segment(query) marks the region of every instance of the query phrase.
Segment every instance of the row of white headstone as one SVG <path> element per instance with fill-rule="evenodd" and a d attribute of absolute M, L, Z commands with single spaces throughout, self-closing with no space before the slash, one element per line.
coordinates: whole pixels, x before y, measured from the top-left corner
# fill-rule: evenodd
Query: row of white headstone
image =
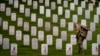
<path fill-rule="evenodd" d="M 23 11 L 24 11 L 24 4 L 20 4 L 20 6 L 18 0 L 14 0 L 13 2 L 13 0 L 9 0 L 9 4 L 13 4 L 14 1 L 14 8 L 18 8 L 19 5 L 20 9 L 23 9 L 22 10 Z M 74 3 L 70 3 L 70 8 L 71 10 L 75 10 L 75 5 L 78 5 L 78 0 L 74 0 Z M 38 7 L 38 1 L 33 1 L 33 9 L 37 9 Z M 51 2 L 51 8 L 53 10 L 57 9 L 56 8 L 56 2 Z M 89 3 L 88 5 L 88 9 L 91 11 L 93 11 L 93 3 Z M 84 8 L 85 8 L 86 4 L 86 2 L 85 1 L 81 1 L 81 7 Z M 5 4 L 3 2 L 1 5 L 1 11 L 5 11 Z M 63 1 L 63 7 L 68 7 L 68 1 Z M 45 2 L 45 6 L 50 6 L 49 4 L 50 4 L 49 0 L 46 0 Z M 28 0 L 27 3 L 28 5 L 32 5 L 32 0 Z M 61 4 L 61 0 L 59 1 Z M 44 0 L 42 0 L 42 1 L 43 1 Z M 24 0 L 24 2 L 25 2 L 25 1 Z M 57 2 L 57 4 L 58 4 L 58 3 Z M 24 12 L 22 12 L 22 13 L 23 13 Z M 21 11 L 21 10 L 20 10 L 20 11 Z"/>
<path fill-rule="evenodd" d="M 38 1 L 33 1 L 33 9 L 37 9 L 38 7 Z M 51 10 L 55 10 L 56 8 L 56 2 L 51 2 Z M 46 0 L 45 2 L 45 6 L 48 6 L 46 7 L 50 6 L 49 3 L 50 5 L 49 0 Z M 68 1 L 64 1 L 64 2 L 63 6 L 66 7 L 68 7 Z M 43 3 L 43 0 L 41 0 L 40 3 Z M 22 8 L 24 8 L 23 6 Z M 30 4 L 31 4 L 31 3 L 30 2 Z M 20 8 L 21 8 L 21 7 L 20 6 Z"/>
<path fill-rule="evenodd" d="M 31 30 L 32 31 L 31 34 L 32 36 L 36 36 L 37 31 L 35 26 L 32 26 Z M 88 31 L 87 40 L 92 40 L 92 31 Z M 65 35 L 65 37 L 61 37 L 64 41 L 66 38 L 65 38 L 67 34 L 66 34 L 66 31 L 63 31 L 61 32 L 61 36 L 63 35 Z M 43 31 L 38 31 L 38 35 L 40 35 L 40 38 L 42 35 L 44 36 L 44 32 Z M 56 34 L 57 32 L 54 32 L 54 35 L 58 35 Z M 21 31 L 18 30 L 18 32 L 20 32 L 21 34 L 20 35 L 22 34 Z M 19 35 L 18 33 L 16 33 L 16 35 Z M 42 34 L 39 34 L 39 33 L 42 33 Z M 17 32 L 17 31 L 16 31 Z M 43 38 L 43 37 L 42 37 Z M 64 38 L 64 39 L 63 38 Z"/>
<path fill-rule="evenodd" d="M 14 8 L 18 8 L 19 1 L 17 0 L 10 0 L 7 2 L 11 5 L 15 4 L 14 5 Z M 32 4 L 32 0 L 21 0 L 24 2 L 28 1 L 27 2 L 27 5 L 31 6 Z"/>
<path fill-rule="evenodd" d="M 36 36 L 37 35 L 37 31 L 38 32 L 38 39 L 41 41 L 45 40 L 44 39 L 44 31 L 38 31 L 37 30 L 37 27 L 36 26 L 32 26 L 31 29 L 31 34 L 32 36 Z M 21 40 L 22 38 L 22 31 L 20 30 L 16 30 L 16 40 Z M 64 41 L 66 41 L 67 37 L 67 32 L 65 31 L 61 31 L 61 39 Z M 13 26 L 9 26 L 9 30 L 9 35 L 14 35 L 15 33 L 15 27 Z M 58 36 L 58 28 L 59 27 L 55 26 L 53 28 L 53 36 Z M 92 31 L 88 31 L 87 38 L 87 40 L 92 40 Z M 5 28 L 8 27 L 8 26 L 3 27 Z M 93 30 L 92 28 L 91 30 Z M 98 38 L 100 37 L 96 37 Z M 96 39 L 98 40 L 100 39 Z M 6 24 L 6 23 L 5 22 L 5 24 Z M 93 25 L 92 24 L 92 26 L 93 26 Z M 100 41 L 98 41 L 98 42 L 99 42 Z"/>
<path fill-rule="evenodd" d="M 15 34 L 15 26 L 14 25 L 10 25 L 8 24 L 8 21 L 3 21 L 3 23 L 1 23 L 2 22 L 2 19 L 0 19 L 1 21 L 0 21 L 0 24 L 3 24 L 3 27 L 2 28 L 3 28 L 3 30 L 8 30 L 8 27 L 9 27 L 9 35 L 14 35 Z M 29 31 L 30 26 L 29 26 L 29 22 L 25 22 L 23 23 L 23 19 L 22 18 L 18 18 L 18 23 L 17 24 L 19 27 L 22 27 L 23 26 L 23 29 L 24 31 Z M 58 26 L 53 26 L 53 34 L 54 36 L 58 36 L 59 33 L 58 32 L 59 32 L 59 27 Z M 68 31 L 73 31 L 74 30 L 74 23 L 73 22 L 70 22 L 68 23 Z M 90 31 L 95 31 L 96 30 L 96 20 L 95 23 L 93 22 L 90 23 Z M 45 29 L 46 31 L 50 31 L 51 28 L 51 25 L 50 22 L 45 22 Z M 63 28 L 64 27 L 65 28 L 66 27 L 66 22 L 65 19 L 62 19 L 60 20 L 60 27 L 62 27 Z M 36 31 L 37 31 L 36 26 L 33 27 L 33 26 L 31 26 L 31 34 L 33 36 L 35 35 L 36 36 Z M 38 23 L 38 27 L 43 27 L 43 19 L 39 18 L 37 23 Z M 81 25 L 84 25 L 87 26 L 86 20 L 81 20 Z M 8 25 L 9 25 L 9 26 Z"/>
<path fill-rule="evenodd" d="M 6 10 L 6 16 L 10 16 L 11 14 L 11 21 L 16 21 L 17 16 L 16 13 L 11 13 L 11 8 L 7 7 Z M 98 10 L 97 15 L 94 15 L 94 22 L 97 23 L 99 22 L 99 16 L 98 11 L 99 13 L 99 8 L 97 8 L 97 12 Z M 85 17 L 86 19 L 90 19 L 90 10 L 85 10 Z M 25 15 L 26 17 L 30 17 L 30 10 L 31 9 L 27 8 L 25 10 Z M 32 22 L 36 22 L 36 15 L 37 14 L 33 13 L 31 15 L 31 20 Z M 70 18 L 70 10 L 65 10 L 65 18 Z M 50 9 L 46 9 L 46 17 L 51 17 L 51 10 Z M 63 14 L 63 10 L 61 6 L 59 6 L 58 9 L 58 15 L 62 15 Z M 58 18 L 56 14 L 54 14 L 53 17 L 53 21 L 55 24 L 58 20 Z M 44 6 L 40 6 L 40 14 L 44 14 Z M 78 7 L 78 15 L 82 15 L 82 7 Z M 77 14 L 76 17 L 74 14 L 73 17 L 73 21 L 75 22 L 77 22 L 78 18 L 77 19 Z M 22 10 L 20 12 L 24 13 L 24 9 L 23 9 L 19 9 Z M 22 5 L 21 5 L 21 8 L 24 6 Z M 76 20 L 74 21 L 74 16 Z M 54 19 L 55 18 L 57 19 Z"/>
<path fill-rule="evenodd" d="M 32 5 L 32 0 L 22 0 L 22 2 L 27 2 L 27 5 L 30 6 Z M 9 4 L 13 4 L 14 1 L 14 4 L 16 4 L 16 5 L 18 4 L 18 0 L 9 0 Z M 45 6 L 49 6 L 50 0 L 47 0 L 45 1 Z M 78 0 L 74 0 L 74 3 L 75 5 L 78 5 Z M 57 0 L 57 4 L 61 4 L 62 2 L 61 0 Z M 39 0 L 39 3 L 44 3 L 44 0 Z M 86 0 L 81 2 L 88 2 L 88 0 Z M 66 2 L 68 2 L 68 1 L 62 1 L 65 2 L 66 5 Z M 17 1 L 17 2 L 16 1 Z M 16 3 L 15 2 L 16 2 Z M 33 4 L 34 4 L 34 3 Z"/>
<path fill-rule="evenodd" d="M 67 44 L 66 45 L 66 55 L 72 55 L 73 53 L 73 47 L 71 46 L 76 44 L 75 35 L 71 35 L 71 43 Z M 99 49 L 98 51 L 99 48 L 97 43 L 93 43 L 92 46 L 92 55 L 99 55 Z M 41 54 L 44 55 L 48 55 L 48 44 L 42 44 L 41 49 Z M 57 50 L 61 50 L 62 48 L 62 39 L 56 39 L 56 48 Z M 84 40 L 83 44 L 83 48 L 86 49 L 87 49 L 87 40 Z M 74 38 L 75 41 L 73 41 Z M 99 37 L 100 37 L 100 36 L 99 35 Z"/>
<path fill-rule="evenodd" d="M 17 30 L 16 33 L 16 40 L 22 40 L 22 31 L 21 30 Z M 44 31 L 38 31 L 38 39 L 40 41 L 44 41 Z M 66 41 L 67 39 L 67 32 L 65 31 L 61 31 L 61 37 L 62 41 Z M 88 31 L 87 38 L 88 42 L 90 40 L 92 40 L 92 31 Z M 71 35 L 71 43 L 76 44 L 76 40 L 74 41 L 72 40 L 76 38 L 74 38 L 75 36 L 75 35 Z M 32 33 L 34 33 L 31 35 L 36 36 L 36 32 L 37 32 L 35 29 L 37 28 L 33 26 L 32 29 L 33 29 Z M 99 45 L 100 43 L 100 38 L 99 40 L 100 36 L 98 34 L 97 36 L 97 41 Z M 50 38 L 52 39 L 52 35 L 50 35 L 51 37 Z M 48 38 L 49 38 L 49 34 L 47 37 Z M 51 41 L 51 40 L 50 39 L 50 41 Z"/>
<path fill-rule="evenodd" d="M 45 0 L 47 1 L 41 0 L 39 0 L 39 3 L 45 3 L 45 6 L 49 6 L 50 0 Z M 29 3 L 30 2 L 31 4 L 32 0 L 26 1 L 28 0 L 22 0 L 22 2 L 26 2 Z M 57 0 L 57 4 L 61 4 L 62 1 L 61 0 Z M 47 5 L 47 3 L 48 3 L 48 4 Z"/>
<path fill-rule="evenodd" d="M 25 15 L 26 17 L 30 17 L 31 16 L 31 20 L 32 22 L 36 22 L 36 14 L 35 13 L 31 13 L 31 15 L 30 14 L 30 10 L 31 9 L 27 8 L 25 10 Z M 10 16 L 11 14 L 11 21 L 16 21 L 17 15 L 16 17 L 16 13 L 11 13 L 11 9 L 12 8 L 8 7 L 6 9 L 6 16 Z M 97 24 L 98 22 L 98 16 L 100 15 L 99 12 L 99 6 L 97 9 L 97 15 L 94 15 L 94 22 L 95 20 Z M 86 19 L 90 19 L 90 10 L 85 10 L 85 17 Z M 63 13 L 63 9 L 60 5 L 58 8 L 58 15 L 62 15 Z M 70 10 L 65 10 L 65 18 L 70 18 Z M 50 9 L 46 9 L 46 17 L 51 17 L 51 10 Z M 82 11 L 82 7 L 78 7 L 78 15 L 82 15 L 83 14 Z M 40 14 L 44 14 L 44 6 L 40 6 Z M 23 13 L 24 13 L 24 9 L 21 9 L 25 6 L 23 5 L 21 5 L 21 7 L 20 12 Z M 54 15 L 57 15 L 55 14 L 54 14 L 53 18 L 56 17 L 56 18 L 58 17 Z M 73 15 L 73 19 L 75 16 L 76 18 L 78 17 Z M 55 18 L 56 22 L 57 22 L 57 19 L 56 20 Z"/>
<path fill-rule="evenodd" d="M 62 47 L 61 46 L 62 46 L 62 41 L 66 41 L 67 40 L 67 36 L 66 36 L 67 35 L 65 31 L 63 31 L 61 32 L 61 39 L 58 39 L 56 40 L 56 49 L 62 49 Z M 84 40 L 83 45 L 85 49 L 87 49 L 87 42 L 88 40 L 92 40 L 92 34 L 91 34 L 92 32 L 89 31 L 88 33 L 88 35 L 86 40 Z M 52 42 L 53 42 L 53 36 L 52 35 L 47 35 L 47 38 L 46 39 L 47 39 L 47 43 L 48 45 L 52 45 L 53 43 Z M 43 41 L 44 40 L 44 36 L 43 35 L 44 34 L 43 31 L 39 31 L 40 34 L 39 34 L 38 39 L 39 41 Z M 70 42 L 71 44 L 76 45 L 76 38 L 75 39 L 76 35 L 72 35 L 70 36 L 71 37 L 71 39 L 70 38 L 71 42 Z M 29 39 L 29 35 L 24 35 L 24 40 L 23 40 L 25 44 L 24 45 L 26 45 L 26 43 L 25 42 L 27 42 L 28 44 L 27 45 L 29 45 L 29 41 L 31 40 Z M 97 35 L 97 43 L 100 44 L 100 36 L 99 35 Z M 21 40 L 22 38 L 20 38 L 18 39 L 18 37 L 17 37 L 17 40 Z M 59 46 L 58 48 L 57 45 Z M 61 44 L 60 46 L 59 44 Z M 25 40 L 25 39 L 27 39 Z M 28 40 L 26 41 L 26 40 Z M 61 41 L 59 42 L 59 41 Z M 57 44 L 57 43 L 59 43 Z M 20 36 L 21 37 L 21 36 Z M 74 40 L 74 41 L 73 40 Z M 60 48 L 59 48 L 60 47 Z"/>
<path fill-rule="evenodd" d="M 66 55 L 73 55 L 73 45 L 71 43 L 67 43 L 69 44 L 66 44 Z M 99 48 L 97 43 L 93 43 L 92 46 L 92 53 L 91 51 L 92 55 L 99 55 Z M 41 55 L 48 55 L 48 45 L 46 44 L 41 44 Z M 59 38 L 58 40 L 60 40 Z M 59 46 L 58 48 L 60 48 Z"/>
<path fill-rule="evenodd" d="M 46 44 L 41 44 L 41 54 L 44 55 L 48 55 L 48 45 L 53 45 L 53 36 L 51 35 L 47 35 L 47 39 L 46 37 L 47 41 Z M 66 55 L 72 55 L 72 45 L 76 45 L 76 40 L 75 36 L 77 35 L 71 35 L 71 40 L 70 44 L 66 44 Z M 92 55 L 98 55 L 99 50 L 97 49 L 99 49 L 98 45 L 100 45 L 100 34 L 98 34 L 97 37 L 97 43 L 93 43 L 92 46 Z M 3 49 L 9 49 L 9 43 L 10 45 L 9 41 L 9 38 L 3 38 L 3 37 L 0 33 L 0 45 L 4 44 L 3 45 Z M 36 38 L 32 38 L 32 49 L 36 49 L 37 51 L 38 47 L 38 39 Z M 56 49 L 58 50 L 62 50 L 62 39 L 56 39 Z M 17 44 L 11 44 L 11 55 L 13 55 L 17 54 Z M 22 36 L 24 37 L 23 40 L 23 44 L 25 45 L 29 45 L 30 43 L 29 39 L 30 41 L 29 36 L 30 35 L 25 34 L 27 35 Z M 86 49 L 87 49 L 87 40 L 84 40 L 83 43 L 83 48 Z M 73 40 L 74 40 L 74 41 L 73 42 Z"/>
<path fill-rule="evenodd" d="M 12 17 L 15 17 L 14 19 L 16 19 L 16 13 L 14 13 L 15 16 L 13 16 L 13 13 L 11 14 L 11 8 L 8 7 L 6 8 L 4 3 L 1 3 L 1 11 L 5 11 L 5 9 L 6 9 L 6 16 L 9 16 L 12 15 Z M 20 13 L 24 13 L 24 10 L 25 10 L 25 15 L 26 17 L 30 17 L 30 8 L 26 8 L 24 9 L 24 4 L 20 4 L 20 8 L 19 8 L 20 10 L 19 11 Z M 88 19 L 90 18 L 90 11 L 93 11 L 93 7 L 92 4 L 89 4 L 89 9 L 88 10 L 85 10 L 85 18 Z M 63 7 L 62 6 L 58 6 L 58 15 L 63 15 Z M 70 18 L 70 10 L 65 10 L 65 18 Z M 51 17 L 51 10 L 50 9 L 46 9 L 46 17 Z M 83 10 L 82 10 L 82 7 L 78 7 L 77 13 L 78 12 L 78 15 L 82 15 L 83 13 L 82 12 Z M 44 14 L 44 11 L 45 9 L 44 6 L 41 6 L 39 8 L 40 9 L 40 14 Z M 74 3 L 70 3 L 71 6 L 70 7 L 71 10 L 75 10 Z M 100 14 L 98 13 L 100 10 L 99 10 L 99 7 L 97 7 L 97 13 L 99 16 Z M 15 21 L 15 20 L 12 20 L 12 21 Z M 12 18 L 11 18 L 12 19 Z"/>
<path fill-rule="evenodd" d="M 44 40 L 44 31 L 37 31 L 37 28 L 34 26 L 31 27 L 31 36 L 36 36 L 37 35 L 37 32 L 38 32 L 38 37 L 40 41 L 43 41 Z M 22 31 L 21 30 L 18 30 L 16 31 L 16 40 L 21 40 L 22 38 L 21 38 L 22 37 Z M 61 31 L 61 38 L 63 41 L 66 41 L 67 40 L 67 32 L 66 31 Z M 87 34 L 87 40 L 92 40 L 92 31 L 88 31 L 88 34 Z M 54 30 L 55 30 L 53 34 L 54 36 L 58 36 L 58 30 L 57 30 L 57 27 L 54 27 Z M 14 33 L 12 33 L 13 35 Z M 13 31 L 12 31 L 13 32 Z"/>
<path fill-rule="evenodd" d="M 36 22 L 36 14 L 35 13 L 31 13 L 31 15 L 30 14 L 30 10 L 31 9 L 27 8 L 25 10 L 25 15 L 26 17 L 30 17 L 31 16 L 31 20 L 32 22 Z M 11 14 L 11 21 L 16 21 L 17 16 L 16 13 L 11 13 L 11 8 L 7 7 L 6 10 L 6 16 L 10 16 Z M 60 6 L 59 5 L 58 10 L 58 15 L 57 16 L 57 14 L 53 14 L 52 18 L 54 23 L 57 23 L 58 21 L 58 16 L 59 15 L 62 15 L 63 13 L 62 7 Z M 78 20 L 78 16 L 79 15 L 81 15 L 82 15 L 82 7 L 78 7 L 78 13 L 79 14 L 77 15 L 73 15 L 72 18 L 74 22 L 77 22 Z M 98 14 L 94 15 L 94 21 L 95 23 L 99 23 L 99 16 L 100 14 L 96 13 Z M 90 19 L 90 11 L 89 10 L 85 10 L 85 17 L 86 19 Z M 65 10 L 65 18 L 70 18 L 70 10 Z M 51 17 L 51 10 L 50 9 L 46 9 L 46 17 Z M 44 14 L 44 7 L 42 6 L 40 6 L 40 14 Z M 24 11 L 23 8 L 21 12 Z M 21 6 L 21 8 L 22 8 L 22 7 Z M 42 9 L 43 9 L 43 10 L 42 11 Z M 97 9 L 97 11 L 98 11 L 98 10 Z"/>

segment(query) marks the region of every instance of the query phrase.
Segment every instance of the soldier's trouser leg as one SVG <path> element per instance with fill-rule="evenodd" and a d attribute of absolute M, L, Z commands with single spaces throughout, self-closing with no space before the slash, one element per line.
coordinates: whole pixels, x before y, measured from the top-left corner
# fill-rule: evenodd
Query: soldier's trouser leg
<path fill-rule="evenodd" d="M 80 54 L 83 50 L 83 48 L 82 44 L 79 44 L 79 52 Z"/>
<path fill-rule="evenodd" d="M 78 43 L 79 48 L 79 52 L 80 54 L 83 50 L 83 43 L 82 45 L 83 41 L 82 37 L 80 37 Z"/>
<path fill-rule="evenodd" d="M 80 47 L 79 42 L 79 37 L 77 32 L 76 37 L 77 45 L 78 49 L 78 53 L 80 50 L 80 48 L 79 45 Z"/>
<path fill-rule="evenodd" d="M 79 36 L 79 33 L 77 33 L 76 36 L 77 43 L 78 45 L 79 38 L 78 34 Z"/>

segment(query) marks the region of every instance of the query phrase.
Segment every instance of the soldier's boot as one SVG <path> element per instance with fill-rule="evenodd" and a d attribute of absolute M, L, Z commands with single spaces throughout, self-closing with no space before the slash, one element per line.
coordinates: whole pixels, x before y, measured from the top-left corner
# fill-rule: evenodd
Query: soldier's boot
<path fill-rule="evenodd" d="M 85 54 L 84 50 L 82 50 L 82 56 L 86 55 Z"/>
<path fill-rule="evenodd" d="M 76 53 L 80 53 L 80 49 L 81 51 L 80 46 L 77 42 L 77 47 L 78 51 L 77 49 Z"/>

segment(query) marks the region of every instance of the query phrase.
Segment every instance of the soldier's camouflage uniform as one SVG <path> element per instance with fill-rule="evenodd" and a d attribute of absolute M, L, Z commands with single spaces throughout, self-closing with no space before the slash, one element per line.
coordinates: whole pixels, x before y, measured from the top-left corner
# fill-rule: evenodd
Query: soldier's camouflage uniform
<path fill-rule="evenodd" d="M 79 53 L 83 51 L 83 47 L 82 44 L 84 40 L 84 38 L 85 40 L 88 32 L 88 29 L 86 27 L 80 26 L 80 28 L 77 33 L 76 36 L 77 42 L 79 49 L 78 53 L 79 51 Z"/>

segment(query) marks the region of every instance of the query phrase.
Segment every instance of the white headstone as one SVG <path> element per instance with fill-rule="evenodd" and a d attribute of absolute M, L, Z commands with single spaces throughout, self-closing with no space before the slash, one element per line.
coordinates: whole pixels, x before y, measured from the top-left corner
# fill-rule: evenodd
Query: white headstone
<path fill-rule="evenodd" d="M 73 53 L 73 49 L 72 44 L 68 43 L 67 45 L 66 43 L 66 55 L 72 55 Z"/>
<path fill-rule="evenodd" d="M 26 17 L 30 17 L 30 8 L 26 8 L 25 11 L 25 15 Z"/>
<path fill-rule="evenodd" d="M 17 22 L 17 26 L 22 27 L 23 25 L 23 18 L 18 18 Z"/>
<path fill-rule="evenodd" d="M 97 55 L 98 56 L 99 54 L 99 47 L 97 43 L 92 43 L 92 55 Z"/>
<path fill-rule="evenodd" d="M 95 23 L 91 22 L 90 25 L 90 31 L 95 31 L 96 29 L 96 27 Z"/>
<path fill-rule="evenodd" d="M 38 39 L 36 38 L 32 38 L 32 49 L 33 49 L 37 50 L 38 48 Z"/>
<path fill-rule="evenodd" d="M 78 0 L 74 0 L 75 5 L 78 5 Z"/>
<path fill-rule="evenodd" d="M 44 6 L 40 6 L 39 10 L 40 14 L 44 14 Z"/>
<path fill-rule="evenodd" d="M 65 10 L 65 18 L 70 18 L 70 10 Z"/>
<path fill-rule="evenodd" d="M 38 27 L 43 27 L 43 18 L 38 18 Z"/>
<path fill-rule="evenodd" d="M 81 21 L 81 25 L 86 26 L 87 26 L 87 23 L 85 19 L 82 19 Z"/>
<path fill-rule="evenodd" d="M 74 3 L 70 3 L 70 10 L 75 10 L 75 4 Z"/>
<path fill-rule="evenodd" d="M 89 10 L 85 10 L 85 17 L 86 19 L 90 19 L 90 11 Z"/>
<path fill-rule="evenodd" d="M 44 0 L 39 0 L 39 3 L 43 3 Z"/>
<path fill-rule="evenodd" d="M 97 37 L 97 42 L 99 46 L 100 44 L 100 34 L 98 34 Z"/>
<path fill-rule="evenodd" d="M 11 13 L 11 21 L 16 21 L 16 13 Z"/>
<path fill-rule="evenodd" d="M 56 39 L 56 48 L 57 50 L 61 50 L 62 48 L 62 39 Z"/>
<path fill-rule="evenodd" d="M 50 9 L 46 9 L 46 17 L 51 17 L 51 10 Z"/>
<path fill-rule="evenodd" d="M 9 35 L 15 35 L 15 26 L 11 25 L 9 27 Z"/>
<path fill-rule="evenodd" d="M 76 35 L 70 35 L 71 39 L 70 38 L 71 42 L 69 42 L 73 45 L 76 45 L 77 42 Z"/>
<path fill-rule="evenodd" d="M 52 22 L 55 23 L 59 22 L 58 21 L 58 15 L 57 14 L 53 14 L 52 18 Z"/>
<path fill-rule="evenodd" d="M 61 19 L 60 22 L 60 26 L 61 28 L 65 28 L 66 26 L 66 20 L 65 19 Z"/>
<path fill-rule="evenodd" d="M 36 15 L 37 14 L 33 13 L 31 15 L 31 22 L 36 22 Z"/>
<path fill-rule="evenodd" d="M 29 22 L 24 22 L 24 31 L 29 31 Z"/>
<path fill-rule="evenodd" d="M 99 15 L 94 15 L 94 23 L 99 23 Z"/>
<path fill-rule="evenodd" d="M 51 26 L 50 22 L 45 22 L 45 31 L 50 31 L 51 27 Z"/>
<path fill-rule="evenodd" d="M 25 8 L 24 10 L 24 4 L 20 4 L 19 12 L 22 13 L 24 13 Z"/>
<path fill-rule="evenodd" d="M 83 14 L 82 9 L 82 7 L 78 7 L 78 11 L 77 9 L 78 15 L 82 15 Z"/>
<path fill-rule="evenodd" d="M 19 4 L 19 0 L 14 0 L 14 8 L 18 8 Z"/>
<path fill-rule="evenodd" d="M 92 31 L 88 31 L 86 39 L 88 40 L 92 40 Z"/>
<path fill-rule="evenodd" d="M 64 8 L 67 8 L 68 6 L 68 1 L 66 0 L 64 0 L 63 3 Z"/>
<path fill-rule="evenodd" d="M 55 10 L 56 8 L 56 3 L 55 2 L 51 2 L 51 10 Z"/>
<path fill-rule="evenodd" d="M 26 2 L 26 0 L 22 0 L 22 2 Z"/>
<path fill-rule="evenodd" d="M 44 31 L 38 31 L 38 40 L 40 41 L 44 41 Z"/>
<path fill-rule="evenodd" d="M 8 21 L 3 21 L 3 30 L 8 30 Z"/>
<path fill-rule="evenodd" d="M 36 36 L 37 34 L 37 27 L 35 26 L 31 26 L 31 36 Z"/>
<path fill-rule="evenodd" d="M 87 41 L 88 40 L 84 39 L 83 44 L 83 48 L 86 49 L 87 49 Z"/>
<path fill-rule="evenodd" d="M 49 0 L 45 0 L 45 6 L 49 6 Z"/>
<path fill-rule="evenodd" d="M 86 7 L 86 2 L 85 1 L 81 1 L 81 7 L 84 8 Z"/>
<path fill-rule="evenodd" d="M 58 6 L 58 15 L 62 15 L 63 14 L 63 10 L 62 6 Z"/>
<path fill-rule="evenodd" d="M 0 16 L 0 26 L 2 26 L 2 18 Z"/>
<path fill-rule="evenodd" d="M 31 45 L 30 44 L 30 36 L 28 34 L 24 34 L 26 35 L 23 35 L 23 44 L 27 46 Z"/>
<path fill-rule="evenodd" d="M 2 45 L 2 44 L 3 40 L 2 42 L 3 37 L 1 33 L 0 35 L 0 45 Z"/>
<path fill-rule="evenodd" d="M 48 45 L 53 45 L 53 36 L 51 35 L 47 35 L 46 42 Z"/>
<path fill-rule="evenodd" d="M 48 55 L 48 45 L 46 44 L 41 44 L 41 55 Z"/>
<path fill-rule="evenodd" d="M 9 38 L 3 38 L 3 49 L 9 49 L 9 43 L 10 45 L 9 41 Z"/>
<path fill-rule="evenodd" d="M 73 22 L 69 22 L 68 25 L 68 31 L 73 31 L 74 29 L 74 23 Z"/>
<path fill-rule="evenodd" d="M 58 36 L 59 31 L 58 26 L 53 26 L 53 36 Z"/>
<path fill-rule="evenodd" d="M 19 40 L 17 41 L 22 40 L 22 31 L 20 30 L 16 30 L 16 40 Z"/>
<path fill-rule="evenodd" d="M 61 4 L 62 1 L 61 0 L 57 0 L 57 4 Z"/>
<path fill-rule="evenodd" d="M 99 15 L 100 15 L 100 7 L 97 7 L 96 14 Z"/>
<path fill-rule="evenodd" d="M 11 8 L 10 7 L 6 7 L 6 16 L 10 16 L 11 14 Z"/>
<path fill-rule="evenodd" d="M 5 3 L 1 3 L 0 6 L 0 11 L 5 11 Z"/>
<path fill-rule="evenodd" d="M 88 5 L 88 9 L 91 11 L 93 11 L 93 3 L 89 3 Z"/>
<path fill-rule="evenodd" d="M 61 31 L 61 37 L 62 41 L 66 41 L 67 39 L 67 32 L 65 31 Z"/>
<path fill-rule="evenodd" d="M 10 52 L 11 56 L 17 56 L 18 51 L 17 50 L 17 44 L 13 43 L 12 42 Z"/>
<path fill-rule="evenodd" d="M 33 1 L 33 9 L 37 9 L 38 7 L 38 2 L 37 1 Z"/>
<path fill-rule="evenodd" d="M 73 15 L 72 18 L 72 22 L 77 23 L 78 21 L 78 16 L 77 15 Z"/>
<path fill-rule="evenodd" d="M 13 4 L 13 1 L 15 0 L 9 0 L 9 4 Z"/>
<path fill-rule="evenodd" d="M 30 6 L 32 5 L 32 0 L 27 0 L 27 5 Z"/>

